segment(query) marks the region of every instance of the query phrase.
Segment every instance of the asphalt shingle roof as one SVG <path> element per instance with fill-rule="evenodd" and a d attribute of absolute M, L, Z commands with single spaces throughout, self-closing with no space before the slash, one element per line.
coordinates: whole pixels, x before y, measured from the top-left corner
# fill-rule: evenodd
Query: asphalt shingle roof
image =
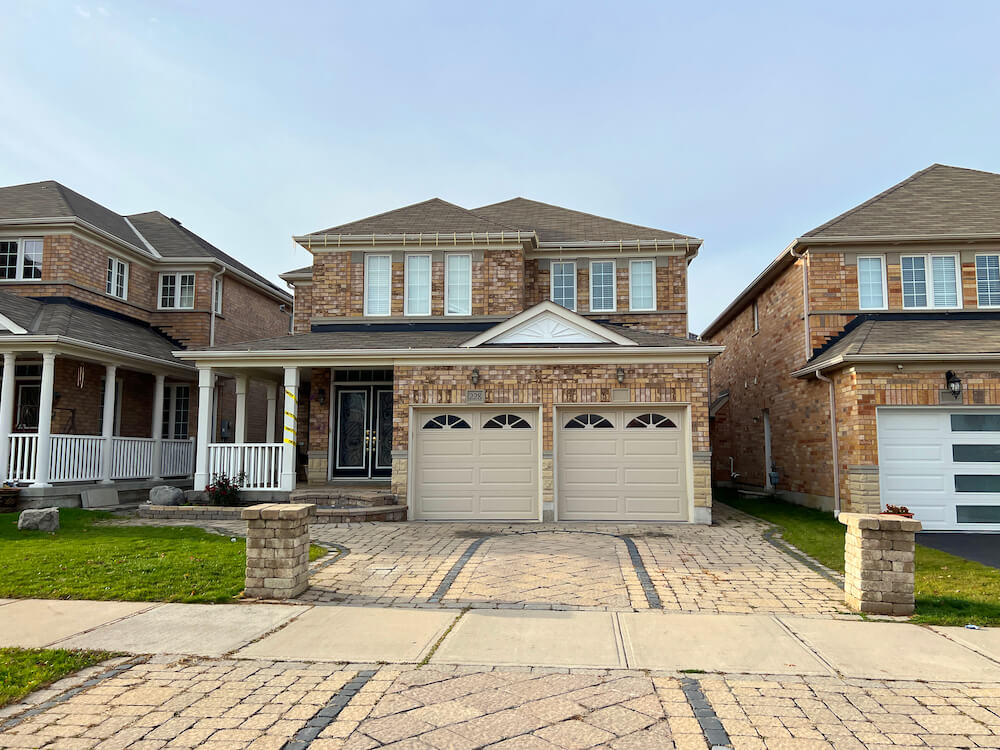
<path fill-rule="evenodd" d="M 873 236 L 911 236 L 981 234 L 1000 235 L 1000 174 L 938 164 L 934 164 L 805 234 L 804 238 L 866 237 Z"/>
<path fill-rule="evenodd" d="M 327 234 L 343 234 L 364 235 L 368 234 L 443 233 L 494 233 L 516 231 L 514 227 L 485 218 L 461 207 L 438 198 L 432 199 L 312 233 L 312 237 Z"/>

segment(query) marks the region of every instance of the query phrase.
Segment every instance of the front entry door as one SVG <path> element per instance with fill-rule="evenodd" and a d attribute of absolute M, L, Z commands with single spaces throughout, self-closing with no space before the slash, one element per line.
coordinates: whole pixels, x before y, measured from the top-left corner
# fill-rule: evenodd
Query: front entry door
<path fill-rule="evenodd" d="M 370 386 L 346 386 L 337 388 L 333 417 L 332 476 L 365 478 L 388 477 L 391 473 L 391 462 L 393 395 L 392 387 Z"/>

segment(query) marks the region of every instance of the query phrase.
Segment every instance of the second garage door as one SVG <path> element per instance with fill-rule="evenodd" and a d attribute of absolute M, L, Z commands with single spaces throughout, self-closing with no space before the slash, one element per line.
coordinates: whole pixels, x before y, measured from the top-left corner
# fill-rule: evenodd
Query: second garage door
<path fill-rule="evenodd" d="M 683 521 L 688 519 L 688 496 L 686 444 L 683 409 L 640 407 L 591 409 L 583 406 L 558 411 L 557 495 L 558 519 L 566 520 L 639 521 Z"/>
<path fill-rule="evenodd" d="M 411 496 L 415 518 L 429 520 L 539 520 L 538 493 L 539 436 L 538 413 L 536 409 L 483 409 L 455 408 L 449 410 L 433 411 L 424 409 L 414 412 L 414 443 L 415 461 Z"/>

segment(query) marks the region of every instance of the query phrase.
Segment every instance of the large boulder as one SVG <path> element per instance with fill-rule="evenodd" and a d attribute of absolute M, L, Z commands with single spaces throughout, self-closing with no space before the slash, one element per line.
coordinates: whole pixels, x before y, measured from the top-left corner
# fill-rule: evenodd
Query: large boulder
<path fill-rule="evenodd" d="M 185 500 L 185 493 L 180 489 L 173 486 L 164 485 L 151 488 L 149 492 L 149 503 L 152 505 L 172 506 L 184 504 Z"/>
<path fill-rule="evenodd" d="M 18 530 L 37 530 L 49 532 L 53 532 L 59 529 L 59 510 L 56 506 L 50 508 L 28 509 L 21 512 L 18 519 Z"/>

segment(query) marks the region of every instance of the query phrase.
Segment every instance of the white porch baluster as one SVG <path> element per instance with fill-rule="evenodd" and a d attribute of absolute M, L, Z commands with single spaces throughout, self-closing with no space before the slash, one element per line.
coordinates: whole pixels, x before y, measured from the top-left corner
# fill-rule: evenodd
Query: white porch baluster
<path fill-rule="evenodd" d="M 101 484 L 108 484 L 112 482 L 114 451 L 112 440 L 114 429 L 116 398 L 116 380 L 117 366 L 109 363 L 106 367 L 104 387 L 103 419 L 102 430 L 103 445 L 101 471 Z"/>
<path fill-rule="evenodd" d="M 296 439 L 297 417 L 298 377 L 298 367 L 285 367 L 284 372 L 284 429 L 282 439 L 284 447 L 282 455 L 281 489 L 289 492 L 295 490 L 296 476 Z"/>
<path fill-rule="evenodd" d="M 196 460 L 196 468 L 194 480 L 194 490 L 203 491 L 209 482 L 209 445 L 211 441 L 212 409 L 212 403 L 214 376 L 210 367 L 201 367 L 199 371 L 199 397 Z"/>
<path fill-rule="evenodd" d="M 38 439 L 34 487 L 50 487 L 49 480 L 51 445 L 51 429 L 54 377 L 54 365 L 55 355 L 51 352 L 43 352 L 42 374 L 40 388 Z"/>
<path fill-rule="evenodd" d="M 162 438 L 164 391 L 165 376 L 158 373 L 155 377 L 151 435 L 154 442 L 152 454 L 152 479 L 158 482 L 162 477 L 162 456 L 163 442 Z"/>
<path fill-rule="evenodd" d="M 15 372 L 16 355 L 12 353 L 3 353 L 3 366 L 2 385 L 0 385 L 0 480 L 6 481 L 15 479 L 10 473 L 11 441 L 10 437 L 12 430 L 13 423 Z"/>

